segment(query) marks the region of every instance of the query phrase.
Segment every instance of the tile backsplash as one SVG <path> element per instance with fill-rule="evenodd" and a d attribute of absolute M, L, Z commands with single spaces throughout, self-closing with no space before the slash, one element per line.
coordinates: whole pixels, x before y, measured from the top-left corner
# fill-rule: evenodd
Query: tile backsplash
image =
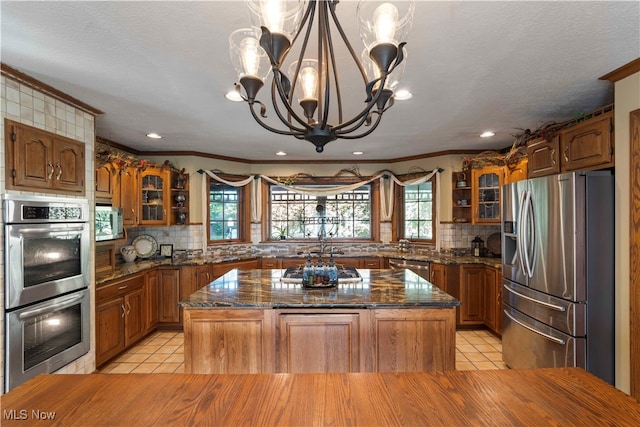
<path fill-rule="evenodd" d="M 145 234 L 154 237 L 159 244 L 174 244 L 174 251 L 193 250 L 202 250 L 205 244 L 206 234 L 200 225 L 186 225 L 184 226 L 160 227 L 140 227 L 128 230 L 126 244 L 130 244 L 137 236 Z M 488 237 L 492 234 L 500 232 L 500 226 L 475 225 L 467 224 L 440 224 L 437 232 L 441 250 L 462 249 L 470 249 L 471 243 L 475 236 L 479 236 L 486 244 Z M 254 243 L 240 244 L 216 245 L 207 247 L 206 254 L 217 256 L 249 254 L 263 254 L 296 253 L 307 249 L 316 242 L 304 243 L 259 243 L 259 239 L 254 239 Z M 346 253 L 351 252 L 356 253 L 397 250 L 397 243 L 367 243 L 343 245 L 337 242 L 335 246 Z M 422 245 L 412 245 L 413 251 L 434 250 L 434 247 Z"/>

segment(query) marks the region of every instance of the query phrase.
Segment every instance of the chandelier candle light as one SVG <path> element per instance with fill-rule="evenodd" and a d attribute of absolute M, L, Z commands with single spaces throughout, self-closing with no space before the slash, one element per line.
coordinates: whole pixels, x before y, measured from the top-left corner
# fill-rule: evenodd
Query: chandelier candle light
<path fill-rule="evenodd" d="M 275 133 L 306 140 L 314 144 L 318 153 L 322 152 L 326 144 L 339 138 L 346 139 L 362 138 L 375 130 L 384 112 L 393 105 L 394 93 L 406 64 L 405 39 L 411 27 L 414 9 L 414 1 L 384 2 L 363 0 L 358 3 L 357 14 L 361 38 L 365 46 L 360 59 L 348 40 L 336 14 L 337 1 L 308 0 L 300 1 L 268 0 L 248 0 L 247 4 L 253 27 L 236 30 L 230 37 L 231 60 L 240 79 L 235 86 L 242 99 L 248 103 L 253 117 L 264 128 Z M 332 29 L 336 30 L 363 80 L 362 91 L 365 107 L 350 119 L 343 120 L 342 95 L 338 74 L 338 67 Z M 286 129 L 276 129 L 265 122 L 267 107 L 256 98 L 270 72 L 272 76 L 271 95 L 274 112 Z M 310 37 L 314 25 L 317 32 L 316 57 L 308 57 Z M 288 54 L 300 38 L 299 56 L 285 67 Z M 299 108 L 294 105 L 296 97 L 301 110 L 295 111 Z M 337 123 L 329 123 L 330 118 L 337 118 Z M 330 97 L 335 95 L 336 101 L 333 106 Z M 295 93 L 298 84 L 301 95 Z M 368 126 L 366 130 L 358 130 L 364 125 Z M 255 110 L 260 105 L 259 115 Z"/>

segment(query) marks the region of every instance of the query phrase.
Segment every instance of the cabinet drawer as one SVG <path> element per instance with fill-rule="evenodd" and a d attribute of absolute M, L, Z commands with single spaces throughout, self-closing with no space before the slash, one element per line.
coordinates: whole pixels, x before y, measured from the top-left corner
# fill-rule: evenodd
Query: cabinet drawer
<path fill-rule="evenodd" d="M 145 282 L 144 277 L 144 273 L 140 273 L 129 277 L 102 285 L 96 289 L 96 301 L 99 303 L 108 299 L 122 295 L 138 288 L 142 288 Z"/>
<path fill-rule="evenodd" d="M 365 258 L 362 263 L 362 267 L 366 269 L 377 269 L 381 268 L 381 260 L 378 258 Z"/>
<path fill-rule="evenodd" d="M 278 269 L 282 268 L 282 264 L 281 260 L 275 259 L 262 259 L 261 262 L 261 268 L 264 269 Z"/>

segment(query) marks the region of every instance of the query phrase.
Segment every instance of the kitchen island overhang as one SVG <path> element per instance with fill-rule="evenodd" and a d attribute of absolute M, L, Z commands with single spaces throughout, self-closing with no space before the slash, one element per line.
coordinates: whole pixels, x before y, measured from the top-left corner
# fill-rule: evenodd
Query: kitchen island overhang
<path fill-rule="evenodd" d="M 185 373 L 263 373 L 286 372 L 385 372 L 455 370 L 455 310 L 460 302 L 409 270 L 359 270 L 362 281 L 339 284 L 334 288 L 309 289 L 282 279 L 283 270 L 232 270 L 179 303 L 184 310 L 185 352 Z"/>

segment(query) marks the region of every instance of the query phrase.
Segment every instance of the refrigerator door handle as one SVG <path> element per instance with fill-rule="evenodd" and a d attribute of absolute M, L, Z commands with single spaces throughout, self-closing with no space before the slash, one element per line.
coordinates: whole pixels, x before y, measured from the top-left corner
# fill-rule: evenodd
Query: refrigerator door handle
<path fill-rule="evenodd" d="M 504 287 L 510 292 L 516 295 L 521 298 L 525 299 L 540 305 L 547 307 L 556 311 L 565 312 L 566 308 L 564 307 L 549 303 L 527 296 L 516 291 L 507 286 Z"/>
<path fill-rule="evenodd" d="M 525 236 L 524 229 L 524 205 L 527 191 L 526 190 L 521 193 L 519 203 L 519 210 L 518 208 L 516 227 L 518 227 L 516 235 L 516 253 L 513 257 L 517 256 L 521 272 L 526 275 L 527 271 L 525 266 L 524 253 L 524 240 Z"/>
<path fill-rule="evenodd" d="M 529 277 L 533 277 L 533 270 L 536 263 L 537 253 L 538 251 L 536 247 L 536 232 L 535 213 L 533 201 L 531 194 L 529 191 L 528 196 L 528 215 L 527 219 L 529 222 L 529 230 L 531 231 L 530 235 L 531 241 L 527 241 L 529 245 L 528 250 L 531 249 L 531 254 L 527 254 L 529 255 L 528 266 L 529 264 Z"/>
<path fill-rule="evenodd" d="M 546 339 L 556 343 L 563 346 L 566 344 L 565 340 L 560 339 L 549 335 L 537 330 L 534 328 L 514 318 L 507 310 L 503 310 L 504 314 L 509 317 L 512 321 L 536 334 L 540 335 Z"/>

